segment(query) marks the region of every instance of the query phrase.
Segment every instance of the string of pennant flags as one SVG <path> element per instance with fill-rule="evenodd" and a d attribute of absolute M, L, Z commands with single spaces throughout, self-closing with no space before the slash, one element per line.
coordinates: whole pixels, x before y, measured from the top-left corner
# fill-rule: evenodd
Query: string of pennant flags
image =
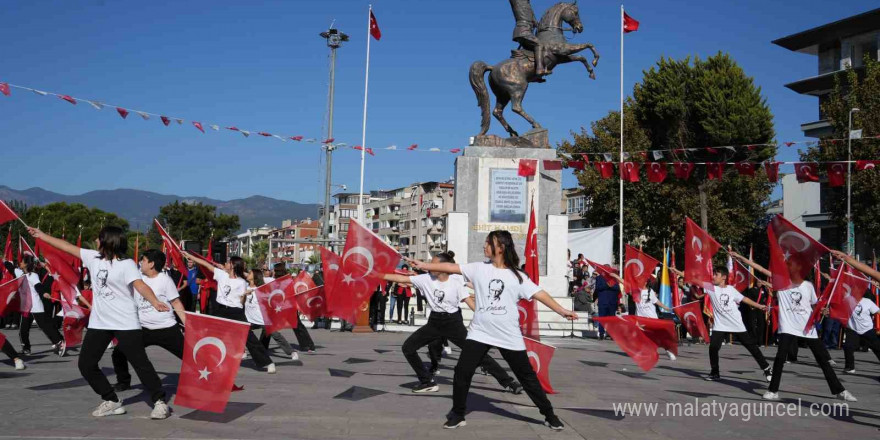
<path fill-rule="evenodd" d="M 73 105 L 80 103 L 87 103 L 95 109 L 113 108 L 122 119 L 127 119 L 130 114 L 135 114 L 144 120 L 158 119 L 163 125 L 168 126 L 174 123 L 182 125 L 187 122 L 204 135 L 209 130 L 217 132 L 225 131 L 239 133 L 247 138 L 254 134 L 258 137 L 272 138 L 284 142 L 299 142 L 307 144 L 324 145 L 332 144 L 335 148 L 345 148 L 359 151 L 363 150 L 371 156 L 375 156 L 377 150 L 459 154 L 462 148 L 445 149 L 441 148 L 421 148 L 418 144 L 414 143 L 407 147 L 390 146 L 382 148 L 365 148 L 359 145 L 351 145 L 344 143 L 336 143 L 334 138 L 308 137 L 301 135 L 281 135 L 264 131 L 247 130 L 234 125 L 217 124 L 176 117 L 165 114 L 138 110 L 128 106 L 113 105 L 99 100 L 80 98 L 65 94 L 47 91 L 0 81 L 0 95 L 11 96 L 12 89 L 27 91 L 39 96 L 54 96 Z M 695 148 L 676 148 L 623 152 L 624 163 L 637 156 L 647 161 L 650 154 L 654 161 L 660 161 L 670 154 L 686 154 L 703 152 L 711 154 L 721 154 L 726 151 L 735 152 L 745 149 L 754 150 L 759 147 L 780 146 L 779 142 L 738 145 L 731 145 Z M 567 168 L 583 169 L 584 165 L 600 159 L 607 163 L 612 163 L 619 153 L 609 152 L 577 153 L 584 161 L 577 160 L 571 155 L 560 153 L 562 167 Z M 784 142 L 780 144 L 789 147 L 797 145 L 813 146 L 821 144 L 836 145 L 848 139 L 824 139 L 816 140 Z M 880 134 L 851 140 L 859 141 L 880 139 Z M 725 162 L 696 162 L 694 165 L 724 164 Z M 779 164 L 797 164 L 797 162 L 775 162 Z M 727 163 L 735 166 L 737 163 Z"/>

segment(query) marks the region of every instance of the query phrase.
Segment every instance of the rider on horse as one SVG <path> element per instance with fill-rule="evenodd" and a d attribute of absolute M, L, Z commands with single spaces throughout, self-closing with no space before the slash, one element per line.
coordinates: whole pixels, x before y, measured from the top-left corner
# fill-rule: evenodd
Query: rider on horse
<path fill-rule="evenodd" d="M 518 43 L 525 49 L 533 51 L 535 56 L 536 74 L 541 77 L 550 73 L 544 67 L 544 49 L 535 35 L 533 31 L 537 28 L 537 20 L 531 7 L 530 0 L 509 0 L 512 8 L 516 23 L 513 33 L 513 41 Z"/>

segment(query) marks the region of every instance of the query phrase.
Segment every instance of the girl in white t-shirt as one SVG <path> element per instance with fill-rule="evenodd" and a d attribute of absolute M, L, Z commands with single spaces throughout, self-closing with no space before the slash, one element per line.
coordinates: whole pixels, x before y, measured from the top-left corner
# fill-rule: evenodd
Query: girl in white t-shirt
<path fill-rule="evenodd" d="M 803 270 L 803 262 L 796 256 L 790 256 L 786 261 L 791 286 L 787 289 L 775 291 L 779 307 L 778 349 L 774 362 L 771 382 L 767 392 L 762 397 L 767 400 L 779 400 L 778 392 L 786 359 L 793 344 L 804 342 L 811 350 L 817 363 L 820 367 L 832 393 L 844 401 L 858 401 L 840 382 L 830 364 L 831 359 L 823 343 L 819 340 L 814 327 L 806 331 L 807 323 L 818 298 L 812 283 L 804 279 Z M 768 277 L 773 278 L 770 271 L 733 251 L 729 254 Z"/>
<path fill-rule="evenodd" d="M 63 338 L 54 324 L 51 311 L 45 311 L 43 302 L 41 298 L 41 293 L 48 293 L 39 276 L 36 272 L 36 258 L 27 252 L 22 258 L 18 265 L 26 279 L 30 293 L 29 299 L 30 305 L 28 316 L 22 316 L 19 332 L 22 343 L 22 354 L 27 355 L 31 354 L 31 346 L 29 337 L 32 321 L 34 320 L 53 345 L 53 351 L 63 355 L 64 345 Z"/>
<path fill-rule="evenodd" d="M 462 349 L 465 345 L 468 333 L 463 323 L 460 305 L 463 301 L 473 310 L 475 305 L 474 300 L 469 294 L 462 276 L 439 272 L 430 273 L 413 276 L 394 274 L 383 274 L 383 278 L 387 281 L 416 286 L 423 293 L 431 313 L 427 323 L 409 336 L 402 345 L 403 354 L 418 376 L 420 383 L 413 388 L 413 393 L 437 392 L 439 387 L 433 379 L 436 359 L 432 359 L 432 371 L 427 371 L 417 351 L 428 344 L 439 343 L 444 337 Z M 521 385 L 508 375 L 504 369 L 487 354 L 479 365 L 487 370 L 505 389 L 515 394 L 520 394 L 523 389 Z M 431 263 L 455 263 L 452 250 L 434 256 Z M 442 347 L 432 347 L 431 350 L 439 351 Z"/>
<path fill-rule="evenodd" d="M 217 316 L 242 322 L 249 322 L 244 309 L 245 296 L 248 286 L 245 263 L 241 257 L 233 256 L 229 258 L 222 269 L 205 260 L 183 251 L 184 256 L 191 261 L 213 272 L 213 277 L 217 284 Z M 268 350 L 262 345 L 254 334 L 250 331 L 245 345 L 259 369 L 265 369 L 270 374 L 276 374 L 276 367 L 269 356 Z"/>
<path fill-rule="evenodd" d="M 246 293 L 244 305 L 246 318 L 251 325 L 251 329 L 254 330 L 262 328 L 265 339 L 259 338 L 260 343 L 268 350 L 269 340 L 270 337 L 275 340 L 286 354 L 293 360 L 299 360 L 298 356 L 284 336 L 279 332 L 275 332 L 270 335 L 265 334 L 265 324 L 260 304 L 255 293 L 256 289 L 266 283 L 262 270 L 253 269 L 247 273 L 247 280 L 249 284 Z"/>
<path fill-rule="evenodd" d="M 415 260 L 409 260 L 413 267 L 421 270 L 438 273 L 461 274 L 473 284 L 475 292 L 475 313 L 454 374 L 453 391 L 453 407 L 443 428 L 452 429 L 465 425 L 466 402 L 473 375 L 486 354 L 493 347 L 498 349 L 529 396 L 545 417 L 545 424 L 555 430 L 561 430 L 565 427 L 554 413 L 553 408 L 540 384 L 528 358 L 520 328 L 517 301 L 521 299 L 536 299 L 560 315 L 570 320 L 579 318 L 576 313 L 562 307 L 546 292 L 531 282 L 525 274 L 519 270 L 520 262 L 511 235 L 508 231 L 495 230 L 489 233 L 484 246 L 484 255 L 490 261 L 463 265 L 448 263 L 426 263 Z"/>
<path fill-rule="evenodd" d="M 28 228 L 31 235 L 49 245 L 80 259 L 94 279 L 93 286 L 94 293 L 88 328 L 81 347 L 78 364 L 81 373 L 95 392 L 102 396 L 103 403 L 91 414 L 96 417 L 124 414 L 125 410 L 114 389 L 99 367 L 99 361 L 114 337 L 118 342 L 115 349 L 123 351 L 154 403 L 151 419 L 165 419 L 170 415 L 161 381 L 145 352 L 135 296 L 135 290 L 158 311 L 170 311 L 169 307 L 158 299 L 150 287 L 143 281 L 135 263 L 126 257 L 128 242 L 124 229 L 113 226 L 101 228 L 96 243 L 97 251 L 80 248 L 61 239 L 52 237 L 35 228 Z"/>

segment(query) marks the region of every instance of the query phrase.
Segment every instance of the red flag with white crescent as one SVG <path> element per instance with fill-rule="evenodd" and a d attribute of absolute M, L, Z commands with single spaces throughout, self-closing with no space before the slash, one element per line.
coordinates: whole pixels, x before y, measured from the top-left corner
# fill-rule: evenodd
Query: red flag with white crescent
<path fill-rule="evenodd" d="M 551 384 L 549 375 L 552 358 L 555 352 L 555 347 L 541 342 L 537 340 L 528 337 L 524 337 L 527 355 L 532 366 L 544 391 L 549 394 L 554 394 L 558 393 L 553 388 Z"/>
<path fill-rule="evenodd" d="M 641 290 L 644 289 L 656 266 L 660 264 L 659 261 L 632 246 L 626 245 L 624 269 L 624 279 L 626 292 L 631 294 L 638 303 L 639 301 Z"/>
<path fill-rule="evenodd" d="M 686 218 L 685 261 L 685 282 L 703 287 L 705 289 L 713 289 L 713 270 L 712 259 L 721 247 L 719 243 L 705 231 L 698 226 L 690 218 Z"/>
<path fill-rule="evenodd" d="M 241 361 L 250 327 L 248 323 L 205 315 L 187 312 L 183 359 L 174 403 L 180 406 L 217 413 L 222 413 L 227 405 Z"/>
<path fill-rule="evenodd" d="M 810 182 L 819 182 L 818 168 L 818 164 L 814 163 L 795 163 L 794 166 L 797 180 L 799 183 Z"/>
<path fill-rule="evenodd" d="M 657 346 L 635 323 L 620 316 L 609 316 L 605 317 L 594 317 L 593 320 L 601 324 L 612 338 L 615 343 L 644 371 L 649 371 L 655 366 L 659 359 L 657 351 Z"/>
<path fill-rule="evenodd" d="M 254 293 L 257 297 L 263 318 L 266 334 L 271 334 L 286 328 L 296 329 L 298 320 L 298 310 L 295 297 L 294 282 L 292 275 L 287 275 L 257 287 Z"/>
<path fill-rule="evenodd" d="M 326 308 L 326 299 L 323 286 L 318 286 L 297 294 L 296 299 L 299 309 L 310 321 L 314 321 L 318 318 L 327 315 Z"/>
<path fill-rule="evenodd" d="M 354 322 L 358 309 L 369 299 L 377 285 L 383 284 L 382 274 L 393 273 L 400 259 L 399 254 L 374 233 L 363 226 L 356 220 L 352 219 L 349 224 L 349 229 L 333 293 L 328 295 L 330 313 L 338 318 Z"/>
<path fill-rule="evenodd" d="M 617 285 L 617 280 L 611 275 L 618 273 L 613 268 L 607 265 L 600 264 L 587 259 L 587 263 L 592 267 L 594 271 L 598 272 L 600 276 L 602 276 L 610 287 Z"/>
<path fill-rule="evenodd" d="M 672 308 L 687 331 L 690 334 L 695 337 L 701 337 L 705 341 L 709 341 L 709 332 L 702 318 L 702 314 L 699 301 L 694 301 Z"/>
<path fill-rule="evenodd" d="M 25 295 L 30 296 L 30 292 L 28 284 L 25 280 L 25 276 L 22 276 L 6 282 L 0 285 L 0 316 L 4 316 L 9 313 L 16 312 L 22 309 L 21 304 L 21 300 Z"/>
<path fill-rule="evenodd" d="M 339 255 L 324 247 L 319 246 L 322 264 L 323 288 L 323 292 L 325 300 L 324 307 L 325 316 L 330 316 L 331 311 L 328 299 L 332 297 L 340 266 L 340 259 Z"/>
<path fill-rule="evenodd" d="M 182 255 L 180 246 L 178 244 L 167 232 L 158 221 L 157 219 L 154 219 L 154 225 L 162 238 L 167 250 L 170 254 L 172 260 L 177 270 L 184 276 L 188 273 L 188 269 L 185 263 Z"/>
<path fill-rule="evenodd" d="M 370 10 L 370 20 L 369 18 L 370 35 L 377 40 L 381 40 L 382 34 L 375 16 L 371 8 Z"/>
<path fill-rule="evenodd" d="M 634 19 L 624 12 L 623 15 L 623 32 L 626 33 L 637 31 L 639 27 L 640 22 Z"/>
<path fill-rule="evenodd" d="M 539 284 L 539 263 L 537 227 L 533 200 L 530 211 L 530 217 L 525 248 L 525 271 L 527 275 L 534 284 Z M 519 313 L 519 321 L 522 334 L 527 337 L 540 340 L 539 324 L 537 315 L 537 305 L 535 301 L 523 299 L 519 299 L 517 306 Z"/>
<path fill-rule="evenodd" d="M 675 321 L 631 315 L 626 315 L 624 318 L 634 322 L 641 331 L 652 341 L 659 347 L 663 348 L 675 355 L 678 355 L 678 336 L 675 327 Z"/>
<path fill-rule="evenodd" d="M 729 275 L 729 279 L 728 283 L 738 291 L 742 293 L 749 287 L 752 276 L 746 268 L 738 261 L 733 261 L 732 270 Z"/>
<path fill-rule="evenodd" d="M 774 290 L 785 290 L 792 286 L 790 271 L 797 271 L 802 279 L 808 279 L 813 266 L 824 254 L 829 253 L 829 249 L 811 237 L 780 215 L 775 215 L 767 227 L 767 232 L 769 240 L 771 281 Z"/>
<path fill-rule="evenodd" d="M 655 162 L 650 162 L 647 166 L 648 181 L 654 183 L 661 183 L 666 180 L 667 174 L 667 167 L 665 163 Z"/>

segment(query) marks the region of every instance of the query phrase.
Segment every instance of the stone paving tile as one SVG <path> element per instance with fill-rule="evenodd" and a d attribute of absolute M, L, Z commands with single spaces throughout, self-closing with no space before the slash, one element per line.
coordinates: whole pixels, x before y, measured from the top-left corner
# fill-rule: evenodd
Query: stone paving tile
<path fill-rule="evenodd" d="M 504 393 L 492 377 L 476 375 L 468 403 L 467 426 L 453 431 L 440 429 L 451 404 L 452 370 L 459 351 L 444 359 L 437 377 L 440 392 L 417 396 L 408 389 L 418 382 L 398 348 L 408 334 L 355 334 L 313 330 L 313 338 L 323 346 L 316 355 L 301 354 L 301 362 L 292 362 L 277 352 L 278 374 L 272 376 L 257 370 L 251 360 L 243 363 L 236 382 L 246 390 L 234 393 L 225 414 L 218 415 L 175 406 L 173 417 L 164 421 L 148 420 L 150 408 L 135 377 L 134 389 L 120 394 L 129 413 L 97 420 L 89 415 L 100 400 L 80 377 L 76 367 L 77 353 L 61 359 L 48 352 L 48 343 L 39 331 L 33 332 L 35 355 L 28 358 L 29 370 L 17 373 L 5 358 L 0 365 L 0 439 L 73 438 L 110 439 L 388 439 L 647 439 L 752 439 L 756 438 L 803 439 L 819 436 L 841 438 L 877 438 L 880 428 L 880 367 L 872 353 L 856 353 L 858 375 L 840 375 L 843 382 L 860 400 L 849 405 L 849 415 L 829 417 L 809 415 L 810 405 L 834 403 L 819 369 L 806 351 L 801 353 L 800 363 L 786 365 L 781 391 L 782 402 L 801 414 L 792 416 L 765 417 L 736 415 L 670 416 L 662 413 L 675 405 L 700 404 L 717 405 L 760 405 L 767 385 L 753 361 L 739 345 L 722 347 L 722 381 L 708 383 L 701 378 L 709 369 L 706 345 L 682 345 L 678 361 L 661 360 L 651 372 L 643 372 L 611 341 L 556 339 L 548 341 L 558 347 L 551 367 L 553 387 L 560 393 L 549 397 L 567 428 L 561 434 L 548 429 L 527 396 Z M 181 361 L 157 347 L 147 350 L 172 397 Z M 652 416 L 614 413 L 613 404 L 629 402 L 658 403 L 658 414 Z M 106 374 L 113 374 L 108 352 L 101 363 Z M 842 369 L 842 351 L 831 352 Z M 762 349 L 768 358 L 775 356 L 775 347 Z M 359 400 L 334 398 L 339 396 L 365 397 Z M 13 344 L 18 336 L 6 332 Z"/>

